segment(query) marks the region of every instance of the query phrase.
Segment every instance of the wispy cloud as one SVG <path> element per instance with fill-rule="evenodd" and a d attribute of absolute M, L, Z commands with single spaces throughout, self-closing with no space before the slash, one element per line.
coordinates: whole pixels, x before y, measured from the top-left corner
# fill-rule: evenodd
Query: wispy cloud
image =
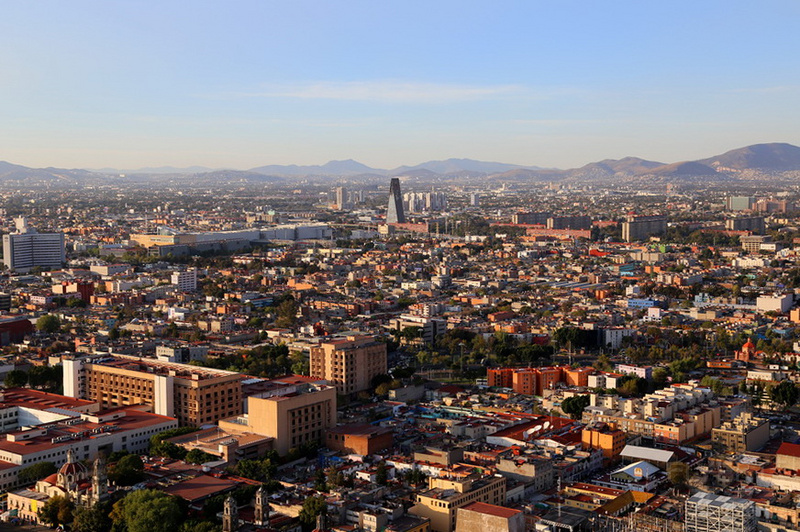
<path fill-rule="evenodd" d="M 382 80 L 377 81 L 327 82 L 316 82 L 303 84 L 271 85 L 254 91 L 229 94 L 228 97 L 251 98 L 282 98 L 379 102 L 384 103 L 439 103 L 483 100 L 524 93 L 524 88 L 518 85 L 494 85 L 482 86 Z"/>

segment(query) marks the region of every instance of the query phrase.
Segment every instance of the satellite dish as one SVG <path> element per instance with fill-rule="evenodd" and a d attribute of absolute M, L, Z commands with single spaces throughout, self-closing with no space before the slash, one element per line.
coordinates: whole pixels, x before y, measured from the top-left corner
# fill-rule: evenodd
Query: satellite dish
<path fill-rule="evenodd" d="M 542 425 L 538 425 L 534 427 L 533 432 L 538 432 L 542 429 Z"/>
<path fill-rule="evenodd" d="M 545 430 L 549 428 L 551 424 L 550 423 L 549 421 L 546 421 L 543 426 L 543 427 Z"/>

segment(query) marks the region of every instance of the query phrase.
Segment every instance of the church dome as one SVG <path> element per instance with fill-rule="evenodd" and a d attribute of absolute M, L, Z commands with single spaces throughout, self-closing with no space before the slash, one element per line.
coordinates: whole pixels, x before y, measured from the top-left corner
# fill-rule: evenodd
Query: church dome
<path fill-rule="evenodd" d="M 88 475 L 88 469 L 83 463 L 79 461 L 73 462 L 68 462 L 62 465 L 58 472 L 59 475 L 72 475 L 77 478 Z"/>
<path fill-rule="evenodd" d="M 752 350 L 756 348 L 755 344 L 752 341 L 752 339 L 748 339 L 748 341 L 742 346 L 742 350 Z"/>

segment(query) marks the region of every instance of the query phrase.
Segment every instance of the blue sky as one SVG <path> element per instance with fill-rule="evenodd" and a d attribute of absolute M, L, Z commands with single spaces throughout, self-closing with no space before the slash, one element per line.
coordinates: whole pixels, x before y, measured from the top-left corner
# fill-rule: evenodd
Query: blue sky
<path fill-rule="evenodd" d="M 132 168 L 163 165 L 247 168 L 268 164 L 321 164 L 329 160 L 351 158 L 382 169 L 454 156 L 567 169 L 600 159 L 633 155 L 666 162 L 704 157 L 753 143 L 782 141 L 800 145 L 800 40 L 797 36 L 799 1 L 572 1 L 568 0 L 484 1 L 221 1 L 213 2 L 40 0 L 36 2 L 4 2 L 0 12 L 0 159 L 31 166 Z"/>

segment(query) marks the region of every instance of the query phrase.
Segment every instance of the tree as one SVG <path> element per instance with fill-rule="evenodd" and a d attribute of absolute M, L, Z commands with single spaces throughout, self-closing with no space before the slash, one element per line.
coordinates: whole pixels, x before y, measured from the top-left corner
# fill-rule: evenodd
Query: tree
<path fill-rule="evenodd" d="M 658 367 L 653 370 L 652 377 L 652 381 L 654 385 L 657 389 L 665 386 L 668 380 L 669 374 L 668 370 L 662 367 Z"/>
<path fill-rule="evenodd" d="M 48 314 L 39 318 L 37 321 L 36 326 L 39 331 L 47 333 L 54 333 L 58 331 L 61 327 L 61 323 L 58 317 L 52 314 Z"/>
<path fill-rule="evenodd" d="M 187 463 L 198 464 L 196 465 L 202 464 L 206 462 L 212 461 L 218 458 L 214 455 L 210 454 L 199 449 L 193 449 L 187 453 L 184 459 Z"/>
<path fill-rule="evenodd" d="M 13 370 L 7 373 L 4 381 L 4 387 L 9 388 L 23 387 L 27 385 L 28 381 L 28 374 L 21 370 Z"/>
<path fill-rule="evenodd" d="M 561 404 L 561 409 L 564 413 L 569 415 L 573 419 L 580 419 L 584 410 L 590 403 L 590 399 L 589 395 L 577 395 L 565 399 Z"/>
<path fill-rule="evenodd" d="M 67 497 L 56 495 L 47 500 L 47 501 L 39 511 L 40 518 L 45 522 L 53 526 L 70 523 L 73 519 L 73 512 L 75 505 Z"/>
<path fill-rule="evenodd" d="M 327 515 L 327 505 L 324 497 L 318 496 L 313 496 L 305 500 L 300 513 L 299 518 L 304 527 L 309 529 L 314 526 L 318 515 Z"/>
<path fill-rule="evenodd" d="M 72 525 L 72 532 L 108 532 L 111 528 L 112 522 L 108 515 L 110 508 L 108 503 L 101 503 L 90 507 L 79 506 L 74 513 L 74 519 Z"/>
<path fill-rule="evenodd" d="M 183 513 L 177 500 L 163 492 L 156 490 L 139 490 L 131 492 L 114 504 L 111 517 L 116 527 L 125 526 L 126 532 L 173 532 L 178 529 L 183 519 Z"/>
<path fill-rule="evenodd" d="M 610 358 L 607 354 L 603 353 L 596 360 L 594 364 L 594 368 L 600 371 L 610 371 L 613 367 L 613 365 Z"/>
<path fill-rule="evenodd" d="M 317 469 L 315 474 L 314 489 L 320 492 L 328 492 L 328 487 L 327 485 L 325 472 L 321 469 Z"/>
<path fill-rule="evenodd" d="M 190 520 L 183 523 L 180 528 L 179 532 L 220 532 L 221 528 L 220 526 L 214 523 L 207 521 L 202 521 Z"/>
<path fill-rule="evenodd" d="M 788 380 L 784 380 L 772 389 L 770 395 L 770 399 L 775 403 L 782 406 L 784 408 L 788 408 L 795 405 L 800 395 L 800 391 L 794 382 Z"/>
<path fill-rule="evenodd" d="M 239 476 L 253 480 L 263 482 L 268 482 L 275 475 L 277 468 L 274 464 L 272 459 L 268 458 L 260 459 L 248 459 L 240 460 L 234 468 L 234 472 Z"/>
<path fill-rule="evenodd" d="M 153 435 L 150 439 L 149 452 L 150 455 L 160 456 L 178 459 L 184 459 L 188 451 L 170 442 L 163 441 L 170 438 L 187 434 L 199 430 L 195 427 L 186 426 L 173 429 L 169 429 L 158 434 Z"/>
<path fill-rule="evenodd" d="M 329 486 L 340 487 L 344 485 L 346 480 L 345 475 L 334 466 L 330 466 L 325 472 L 326 477 L 326 481 Z"/>
<path fill-rule="evenodd" d="M 293 298 L 288 298 L 279 305 L 277 313 L 278 317 L 276 321 L 276 326 L 284 328 L 290 328 L 294 326 L 297 320 L 298 305 Z"/>
<path fill-rule="evenodd" d="M 28 483 L 35 482 L 57 472 L 57 469 L 54 463 L 47 461 L 43 462 L 40 462 L 27 467 L 19 472 L 18 478 L 21 483 Z"/>
<path fill-rule="evenodd" d="M 682 487 L 686 485 L 690 475 L 690 471 L 686 463 L 680 462 L 674 462 L 669 464 L 667 473 L 669 481 L 676 487 Z"/>
<path fill-rule="evenodd" d="M 388 482 L 388 470 L 385 461 L 381 460 L 378 464 L 376 470 L 376 482 L 378 485 L 385 486 Z"/>
<path fill-rule="evenodd" d="M 423 471 L 419 469 L 413 469 L 407 473 L 406 477 L 406 481 L 410 484 L 417 486 L 423 484 L 427 481 L 428 475 Z"/>
<path fill-rule="evenodd" d="M 123 486 L 131 486 L 141 481 L 144 477 L 143 473 L 144 467 L 142 460 L 138 455 L 128 454 L 120 459 L 109 468 L 108 478 L 116 484 Z"/>

